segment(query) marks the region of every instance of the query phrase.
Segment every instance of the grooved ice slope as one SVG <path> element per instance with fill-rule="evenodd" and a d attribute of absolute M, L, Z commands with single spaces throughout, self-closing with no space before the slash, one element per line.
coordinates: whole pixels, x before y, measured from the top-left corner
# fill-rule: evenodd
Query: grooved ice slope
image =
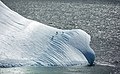
<path fill-rule="evenodd" d="M 0 1 L 0 67 L 10 67 L 17 66 L 32 65 L 51 66 L 62 66 L 81 65 L 88 65 L 88 64 L 92 65 L 94 61 L 95 57 L 94 56 L 94 52 L 90 47 L 89 45 L 90 41 L 90 37 L 87 33 L 82 30 L 78 29 L 68 30 L 62 30 L 54 28 L 32 20 L 27 19 L 23 17 L 17 13 L 11 10 L 5 5 Z"/>

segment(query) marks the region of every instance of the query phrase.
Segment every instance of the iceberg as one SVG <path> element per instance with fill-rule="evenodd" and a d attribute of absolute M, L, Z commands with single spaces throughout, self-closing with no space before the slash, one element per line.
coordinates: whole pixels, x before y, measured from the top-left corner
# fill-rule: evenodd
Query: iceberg
<path fill-rule="evenodd" d="M 33 20 L 28 19 L 23 17 L 17 13 L 13 11 L 9 8 L 1 1 L 0 2 L 0 67 L 7 67 L 26 66 L 37 66 L 35 65 L 44 66 L 65 66 L 84 65 L 93 65 L 95 58 L 95 54 L 93 50 L 89 45 L 90 43 L 90 35 L 89 35 L 84 31 L 80 29 L 64 30 L 51 27 L 38 22 Z"/>

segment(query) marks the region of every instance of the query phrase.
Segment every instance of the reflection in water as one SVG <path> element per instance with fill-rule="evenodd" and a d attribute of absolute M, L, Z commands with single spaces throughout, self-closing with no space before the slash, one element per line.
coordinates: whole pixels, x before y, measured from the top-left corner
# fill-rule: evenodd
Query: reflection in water
<path fill-rule="evenodd" d="M 103 66 L 97 65 L 96 66 L 88 67 L 78 67 L 80 66 L 74 67 L 22 67 L 8 68 L 1 68 L 0 70 L 0 74 L 111 74 L 114 67 L 107 66 Z"/>

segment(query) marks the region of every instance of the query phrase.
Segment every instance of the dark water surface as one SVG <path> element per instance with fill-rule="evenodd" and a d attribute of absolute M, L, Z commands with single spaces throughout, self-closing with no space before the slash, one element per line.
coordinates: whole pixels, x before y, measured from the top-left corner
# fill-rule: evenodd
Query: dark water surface
<path fill-rule="evenodd" d="M 2 68 L 0 69 L 0 73 L 5 74 L 113 74 L 114 73 L 113 68 L 114 70 L 114 67 L 104 66 L 96 65 L 98 66 L 86 67 L 77 67 L 79 66 L 75 67 L 23 67 L 9 68 Z"/>
<path fill-rule="evenodd" d="M 119 0 L 101 0 L 103 1 L 91 0 L 93 1 L 86 0 L 84 1 L 89 1 L 88 3 L 83 1 L 84 0 L 72 0 L 61 0 L 63 1 L 57 0 L 2 0 L 5 4 L 13 10 L 25 17 L 31 19 L 38 21 L 47 25 L 62 29 L 78 29 L 78 28 L 83 30 L 90 34 L 92 39 L 91 42 L 91 46 L 94 50 L 96 54 L 96 58 L 95 62 L 101 64 L 112 65 L 116 66 L 114 67 L 98 65 L 91 67 L 75 68 L 75 71 L 69 71 L 68 67 L 64 69 L 60 68 L 50 68 L 29 67 L 27 68 L 13 68 L 1 69 L 1 72 L 13 72 L 13 70 L 17 70 L 15 72 L 24 72 L 33 74 L 38 72 L 38 74 L 41 72 L 48 74 L 49 71 L 51 74 L 75 74 L 120 74 L 120 4 Z"/>

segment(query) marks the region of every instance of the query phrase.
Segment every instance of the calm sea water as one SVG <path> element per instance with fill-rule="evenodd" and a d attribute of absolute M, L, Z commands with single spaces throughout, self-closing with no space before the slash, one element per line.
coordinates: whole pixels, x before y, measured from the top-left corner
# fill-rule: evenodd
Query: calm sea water
<path fill-rule="evenodd" d="M 106 66 L 96 65 L 98 66 L 86 67 L 78 67 L 80 66 L 74 67 L 22 67 L 8 68 L 1 68 L 0 71 L 1 74 L 113 74 L 114 73 L 113 69 L 116 69 L 114 67 Z"/>
<path fill-rule="evenodd" d="M 55 0 L 2 0 L 5 4 L 13 10 L 25 17 L 31 19 L 38 21 L 47 25 L 62 29 L 78 29 L 78 28 L 83 30 L 90 34 L 92 39 L 91 42 L 91 46 L 94 50 L 96 54 L 96 58 L 95 62 L 100 64 L 98 65 L 91 67 L 67 67 L 63 68 L 59 67 L 28 67 L 8 68 L 4 68 L 0 69 L 0 73 L 5 74 L 120 74 L 120 4 L 119 0 L 109 0 L 102 0 L 101 2 L 96 0 L 89 1 L 88 3 L 83 0 L 74 0 L 76 1 L 70 0 L 61 0 L 63 1 Z M 99 65 L 101 64 L 105 64 L 103 65 Z M 113 66 L 109 66 L 110 65 L 111 65 Z"/>

